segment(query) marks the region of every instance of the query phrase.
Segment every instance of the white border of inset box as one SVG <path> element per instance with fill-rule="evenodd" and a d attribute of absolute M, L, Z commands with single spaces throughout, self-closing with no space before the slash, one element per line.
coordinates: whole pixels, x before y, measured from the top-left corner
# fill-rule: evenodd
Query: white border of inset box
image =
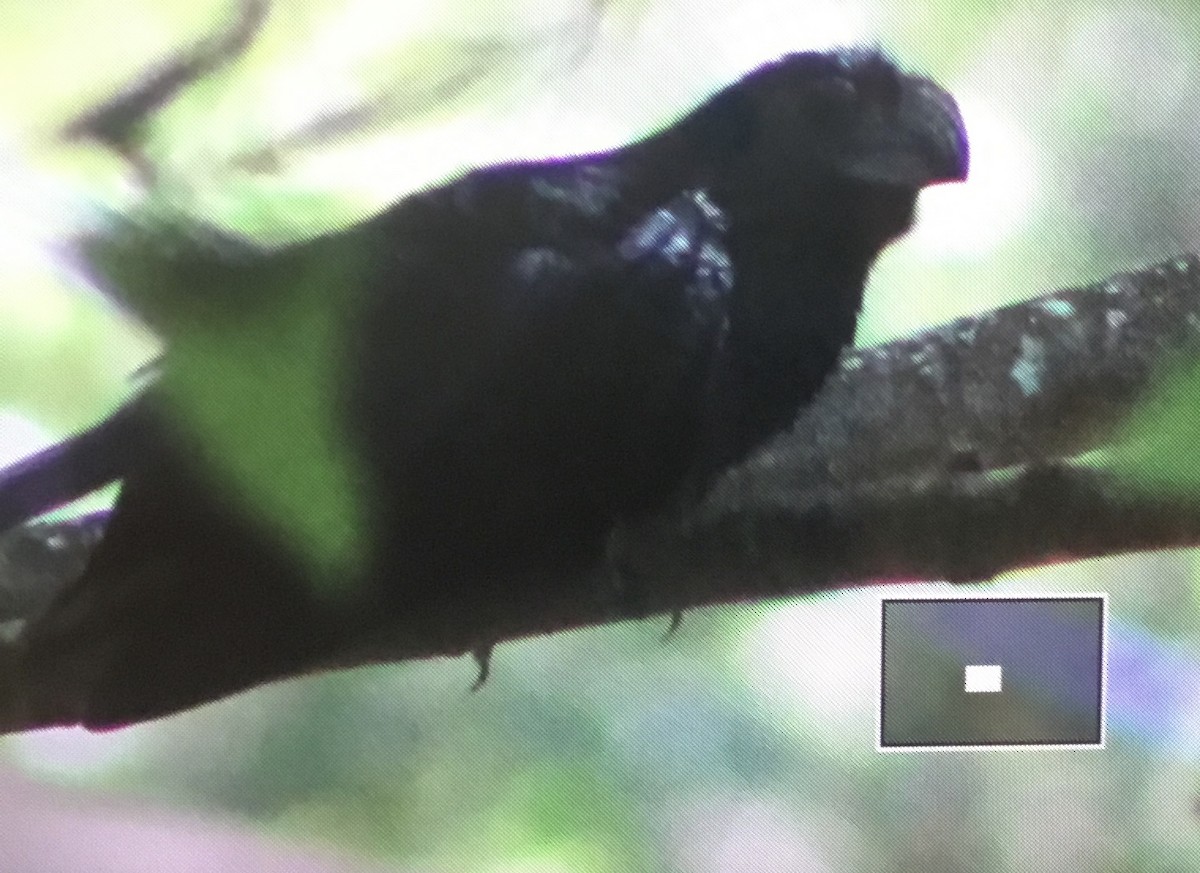
<path fill-rule="evenodd" d="M 878 630 L 876 639 L 879 659 L 876 670 L 875 743 L 877 752 L 902 753 L 1022 750 L 1103 750 L 1106 745 L 1107 730 L 1109 594 L 1096 592 L 1056 592 L 1050 593 L 976 592 L 963 596 L 950 596 L 944 591 L 900 595 L 887 592 L 880 593 L 878 605 Z M 1000 744 L 931 746 L 886 746 L 882 745 L 883 659 L 883 618 L 885 601 L 937 600 L 942 601 L 998 600 L 1022 601 L 1031 600 L 1101 600 L 1100 703 L 1100 735 L 1098 743 L 1061 744 Z"/>

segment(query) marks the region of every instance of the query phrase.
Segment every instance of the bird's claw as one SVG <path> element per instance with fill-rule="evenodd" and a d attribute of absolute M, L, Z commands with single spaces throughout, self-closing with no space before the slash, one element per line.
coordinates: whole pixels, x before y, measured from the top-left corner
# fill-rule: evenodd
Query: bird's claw
<path fill-rule="evenodd" d="M 671 612 L 668 626 L 660 640 L 665 643 L 671 639 L 681 625 L 683 610 L 677 609 Z"/>
<path fill-rule="evenodd" d="M 484 643 L 472 650 L 472 655 L 476 663 L 478 670 L 477 676 L 471 687 L 471 692 L 478 692 L 489 679 L 491 658 L 494 647 L 492 643 Z"/>

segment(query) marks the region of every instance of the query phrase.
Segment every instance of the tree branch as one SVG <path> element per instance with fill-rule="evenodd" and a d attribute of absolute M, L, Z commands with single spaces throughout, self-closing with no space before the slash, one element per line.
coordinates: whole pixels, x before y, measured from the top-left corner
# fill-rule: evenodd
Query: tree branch
<path fill-rule="evenodd" d="M 503 640 L 718 603 L 904 580 L 980 581 L 1014 568 L 1111 554 L 1200 544 L 1200 506 L 1176 496 L 1137 492 L 1104 470 L 1076 459 L 1104 444 L 1150 390 L 1165 366 L 1200 348 L 1200 257 L 1189 257 L 952 322 L 904 340 L 853 352 L 793 429 L 721 479 L 701 505 L 682 518 L 657 518 L 621 532 L 621 566 L 629 569 L 634 591 L 615 591 L 610 567 L 597 567 L 575 584 L 524 585 L 538 596 L 488 617 L 488 627 L 464 628 L 462 639 Z M 0 619 L 27 616 L 55 589 L 78 573 L 99 535 L 102 517 L 28 525 L 0 538 Z M 400 634 L 338 660 L 340 664 L 458 654 L 462 643 L 431 643 Z"/>

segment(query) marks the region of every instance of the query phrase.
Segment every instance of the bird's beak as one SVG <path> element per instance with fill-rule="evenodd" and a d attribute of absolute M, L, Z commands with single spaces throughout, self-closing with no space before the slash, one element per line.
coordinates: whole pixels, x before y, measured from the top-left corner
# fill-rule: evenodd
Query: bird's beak
<path fill-rule="evenodd" d="M 886 111 L 873 112 L 864 117 L 853 154 L 843 155 L 840 164 L 844 173 L 861 181 L 919 189 L 934 184 L 963 181 L 968 176 L 969 150 L 965 126 L 956 101 L 949 93 L 928 79 L 906 75 L 903 79 L 900 102 Z"/>

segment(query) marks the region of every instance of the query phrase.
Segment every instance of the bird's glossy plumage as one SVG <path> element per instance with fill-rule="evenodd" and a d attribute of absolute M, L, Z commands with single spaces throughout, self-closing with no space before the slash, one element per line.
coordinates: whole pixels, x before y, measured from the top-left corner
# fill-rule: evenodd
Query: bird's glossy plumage
<path fill-rule="evenodd" d="M 867 274 L 876 254 L 910 225 L 920 189 L 966 176 L 966 136 L 952 98 L 927 80 L 903 75 L 876 53 L 792 54 L 747 75 L 660 133 L 614 152 L 483 169 L 445 186 L 411 197 L 356 228 L 281 253 L 198 256 L 220 266 L 189 273 L 222 288 L 251 272 L 336 258 L 349 248 L 364 265 L 334 320 L 336 363 L 331 397 L 369 509 L 361 561 L 340 605 L 326 604 L 314 593 L 305 559 L 198 461 L 209 449 L 183 426 L 160 385 L 144 394 L 112 524 L 84 576 L 25 632 L 8 694 L 21 702 L 13 726 L 68 721 L 106 727 L 167 713 L 276 677 L 350 659 L 356 644 L 385 626 L 425 637 L 434 651 L 465 651 L 488 643 L 461 635 L 463 611 L 486 613 L 498 602 L 538 600 L 520 579 L 549 579 L 600 559 L 610 530 L 702 487 L 795 419 L 851 340 Z M 268 453 L 297 435 L 281 425 L 262 434 Z M 162 364 L 164 386 L 183 365 L 170 347 Z M 26 502 L 35 476 L 21 480 Z"/>

